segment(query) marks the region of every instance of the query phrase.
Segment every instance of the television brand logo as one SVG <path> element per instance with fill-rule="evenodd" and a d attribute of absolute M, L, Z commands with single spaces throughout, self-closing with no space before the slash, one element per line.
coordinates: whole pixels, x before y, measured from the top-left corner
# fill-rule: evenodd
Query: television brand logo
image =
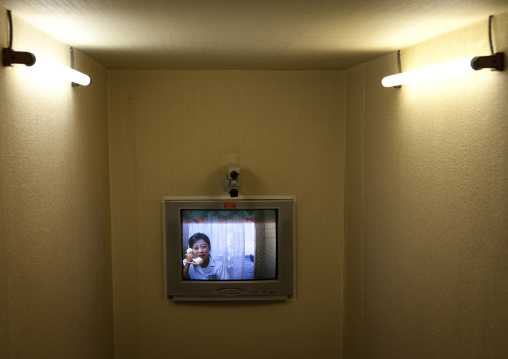
<path fill-rule="evenodd" d="M 223 202 L 223 208 L 226 209 L 236 209 L 237 207 L 237 206 L 236 202 L 229 202 L 225 201 L 227 202 Z"/>

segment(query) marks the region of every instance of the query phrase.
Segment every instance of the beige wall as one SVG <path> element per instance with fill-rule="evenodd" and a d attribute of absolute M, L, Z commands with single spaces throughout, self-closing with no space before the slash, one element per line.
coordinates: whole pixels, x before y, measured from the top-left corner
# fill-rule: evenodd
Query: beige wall
<path fill-rule="evenodd" d="M 387 358 L 505 358 L 508 351 L 508 261 L 508 141 L 508 72 L 493 72 L 486 70 L 433 84 L 407 85 L 400 89 L 384 88 L 379 84 L 382 77 L 397 72 L 396 55 L 392 54 L 347 70 L 346 172 L 345 303 L 344 341 L 346 358 L 382 359 Z M 486 21 L 402 51 L 402 68 L 407 70 L 468 56 L 490 54 Z M 508 13 L 494 17 L 494 35 L 496 51 L 508 53 Z"/>
<path fill-rule="evenodd" d="M 44 79 L 41 72 L 24 66 L 11 68 L 0 66 L 0 316 L 0 358 L 111 358 L 113 346 L 111 284 L 107 100 L 107 70 L 77 52 L 75 65 L 92 76 L 93 84 L 88 87 L 71 88 L 70 83 Z M 14 16 L 14 49 L 43 53 L 52 58 L 63 62 L 70 61 L 69 47 L 53 40 Z M 7 48 L 7 18 L 5 9 L 0 8 L 0 44 Z"/>
<path fill-rule="evenodd" d="M 115 358 L 153 358 L 186 357 L 197 352 L 209 358 L 239 357 L 246 358 L 334 358 L 342 356 L 342 313 L 343 179 L 344 72 L 336 71 L 138 71 L 112 70 L 110 74 L 109 107 L 110 111 L 114 310 L 115 314 Z M 225 174 L 223 159 L 229 153 L 237 153 L 243 180 L 242 195 L 295 195 L 297 199 L 297 235 L 296 300 L 283 303 L 205 303 L 179 304 L 163 299 L 161 196 L 188 195 L 222 195 L 221 180 Z"/>

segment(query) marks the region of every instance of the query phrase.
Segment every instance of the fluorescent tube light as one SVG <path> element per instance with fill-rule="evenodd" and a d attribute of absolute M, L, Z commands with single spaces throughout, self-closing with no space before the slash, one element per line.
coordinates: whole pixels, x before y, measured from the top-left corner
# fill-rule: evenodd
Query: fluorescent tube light
<path fill-rule="evenodd" d="M 504 70 L 504 53 L 498 53 L 491 56 L 477 57 L 470 57 L 441 64 L 389 76 L 383 78 L 381 82 L 384 87 L 393 87 L 411 83 L 429 81 L 441 78 L 454 76 L 475 71 L 485 68 L 490 68 L 493 70 Z"/>
<path fill-rule="evenodd" d="M 36 61 L 34 67 L 35 68 L 57 78 L 67 80 L 75 84 L 86 86 L 91 83 L 91 78 L 87 75 L 57 62 L 47 58 L 40 55 L 36 55 Z"/>
<path fill-rule="evenodd" d="M 29 52 L 20 52 L 14 51 L 8 48 L 3 48 L 3 66 L 12 66 L 16 64 L 23 64 L 27 66 L 32 66 L 39 71 L 43 72 L 47 75 L 67 80 L 75 84 L 86 86 L 91 83 L 91 78 L 87 75 L 73 69 L 57 62 L 42 56 L 33 54 Z"/>
<path fill-rule="evenodd" d="M 71 47 L 72 68 L 66 66 L 54 61 L 38 55 L 36 57 L 33 53 L 16 51 L 12 50 L 12 46 L 13 32 L 11 11 L 7 10 L 9 29 L 9 43 L 8 47 L 2 49 L 2 66 L 12 66 L 16 64 L 23 64 L 30 67 L 33 66 L 39 71 L 46 75 L 65 79 L 72 82 L 73 86 L 81 85 L 86 86 L 91 83 L 90 77 L 78 71 L 74 70 L 74 55 L 73 50 Z"/>

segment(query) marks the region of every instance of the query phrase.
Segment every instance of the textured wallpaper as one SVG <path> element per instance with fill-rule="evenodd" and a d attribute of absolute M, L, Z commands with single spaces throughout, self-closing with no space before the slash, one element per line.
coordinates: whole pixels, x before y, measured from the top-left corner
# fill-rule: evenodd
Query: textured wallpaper
<path fill-rule="evenodd" d="M 58 81 L 35 69 L 22 66 L 0 68 L 0 186 L 0 358 L 111 358 L 113 354 L 112 300 L 110 232 L 110 209 L 107 104 L 107 70 L 76 51 L 74 64 L 93 78 L 92 86 L 73 88 L 69 82 Z M 70 49 L 20 20 L 14 15 L 14 50 L 41 53 L 63 63 L 70 61 Z M 0 39 L 7 39 L 7 17 L 4 9 L 0 7 Z"/>
<path fill-rule="evenodd" d="M 109 106 L 110 110 L 114 312 L 116 358 L 161 358 L 186 356 L 195 349 L 197 339 L 209 359 L 240 356 L 244 358 L 276 357 L 281 358 L 335 358 L 342 350 L 342 256 L 343 236 L 344 72 L 336 71 L 136 71 L 114 70 L 110 72 Z M 180 195 L 225 195 L 220 183 L 226 172 L 224 158 L 236 158 L 240 165 L 243 184 L 240 195 L 296 195 L 297 220 L 296 225 L 296 294 L 294 300 L 282 303 L 176 303 L 166 300 L 163 293 L 161 197 Z"/>
<path fill-rule="evenodd" d="M 504 358 L 507 352 L 508 314 L 506 300 L 508 293 L 507 239 L 508 227 L 508 147 L 506 139 L 508 134 L 508 73 L 485 70 L 437 82 L 408 85 L 398 89 L 381 87 L 381 78 L 397 72 L 396 53 L 347 70 L 346 172 L 345 307 L 345 358 Z M 470 56 L 490 55 L 487 20 L 401 51 L 403 71 Z M 508 52 L 508 13 L 494 16 L 493 37 L 496 51 Z"/>

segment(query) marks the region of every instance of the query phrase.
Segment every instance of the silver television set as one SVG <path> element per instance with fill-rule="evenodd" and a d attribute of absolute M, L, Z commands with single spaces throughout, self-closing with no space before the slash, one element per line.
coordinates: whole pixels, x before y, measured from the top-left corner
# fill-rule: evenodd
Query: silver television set
<path fill-rule="evenodd" d="M 293 298 L 294 284 L 295 198 L 288 196 L 279 197 L 163 197 L 162 204 L 164 268 L 164 283 L 166 299 L 176 301 L 208 301 L 285 300 Z"/>

